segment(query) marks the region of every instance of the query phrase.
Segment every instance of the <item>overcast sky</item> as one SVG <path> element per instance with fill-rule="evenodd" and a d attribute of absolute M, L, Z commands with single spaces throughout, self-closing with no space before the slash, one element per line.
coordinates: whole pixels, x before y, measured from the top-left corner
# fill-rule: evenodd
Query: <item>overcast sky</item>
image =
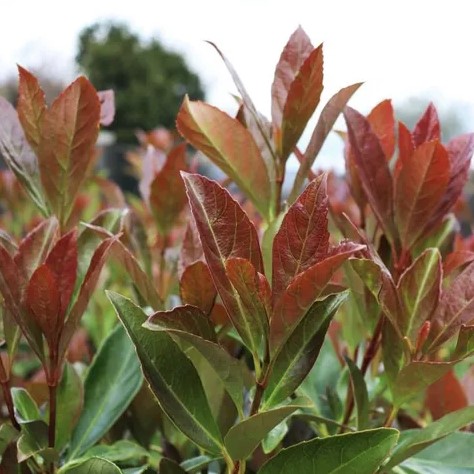
<path fill-rule="evenodd" d="M 441 108 L 457 107 L 467 118 L 466 129 L 474 129 L 468 125 L 474 111 L 473 20 L 467 0 L 436 1 L 328 0 L 324 1 L 282 0 L 163 0 L 82 0 L 78 1 L 30 0 L 11 2 L 2 0 L 0 35 L 0 77 L 15 73 L 16 62 L 28 67 L 42 66 L 70 79 L 76 74 L 73 61 L 79 31 L 93 22 L 114 19 L 127 22 L 131 28 L 145 38 L 155 35 L 170 47 L 184 54 L 189 64 L 201 77 L 205 85 L 209 102 L 227 111 L 234 105 L 229 93 L 236 92 L 227 72 L 216 53 L 204 40 L 214 41 L 233 63 L 258 107 L 268 115 L 270 108 L 270 90 L 274 69 L 282 48 L 295 28 L 301 24 L 315 45 L 324 42 L 325 66 L 325 85 L 323 101 L 342 87 L 355 82 L 364 81 L 364 85 L 352 100 L 351 105 L 365 112 L 383 98 L 392 98 L 396 106 L 414 97 L 427 97 Z"/>

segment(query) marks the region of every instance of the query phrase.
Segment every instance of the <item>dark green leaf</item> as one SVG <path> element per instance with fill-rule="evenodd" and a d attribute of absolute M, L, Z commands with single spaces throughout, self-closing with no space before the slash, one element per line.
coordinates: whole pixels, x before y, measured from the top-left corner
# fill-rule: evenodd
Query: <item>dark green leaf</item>
<path fill-rule="evenodd" d="M 141 309 L 128 299 L 115 293 L 108 292 L 108 296 L 114 306 L 119 317 L 126 329 L 136 348 L 146 378 L 164 411 L 180 430 L 194 442 L 212 453 L 219 454 L 222 443 L 222 439 L 212 414 L 196 369 L 168 334 L 164 332 L 153 332 L 141 327 L 147 318 Z"/>
<path fill-rule="evenodd" d="M 362 372 L 352 360 L 347 357 L 345 357 L 349 370 L 353 394 L 357 411 L 357 426 L 358 430 L 366 429 L 369 425 L 369 402 L 367 388 Z"/>
<path fill-rule="evenodd" d="M 101 438 L 111 427 L 126 409 L 141 386 L 142 382 L 139 361 L 133 346 L 122 326 L 117 326 L 103 343 L 95 357 L 86 377 L 84 386 L 85 390 L 84 406 L 80 417 L 72 436 L 68 458 L 73 459 L 79 456 Z"/>
<path fill-rule="evenodd" d="M 398 430 L 381 428 L 378 429 L 340 435 L 324 438 L 318 438 L 298 444 L 283 450 L 268 462 L 259 470 L 257 474 L 292 474 L 296 473 L 315 474 L 374 474 L 395 445 L 398 438 Z"/>
<path fill-rule="evenodd" d="M 166 458 L 162 458 L 160 462 L 159 469 L 159 473 L 162 474 L 185 474 L 186 472 L 181 466 L 174 461 L 170 459 Z"/>
<path fill-rule="evenodd" d="M 211 462 L 216 459 L 208 456 L 202 455 L 196 457 L 185 460 L 180 465 L 186 472 L 190 473 L 199 472 Z"/>

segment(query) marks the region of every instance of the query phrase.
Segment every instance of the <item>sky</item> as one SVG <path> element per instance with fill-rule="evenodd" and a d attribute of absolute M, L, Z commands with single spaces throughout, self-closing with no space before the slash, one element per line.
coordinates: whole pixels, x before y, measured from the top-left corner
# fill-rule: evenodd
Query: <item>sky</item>
<path fill-rule="evenodd" d="M 0 78 L 14 74 L 16 63 L 32 68 L 40 67 L 71 80 L 77 73 L 74 63 L 78 35 L 82 28 L 99 21 L 116 20 L 125 22 L 144 39 L 155 36 L 170 48 L 183 54 L 189 65 L 202 78 L 207 94 L 207 101 L 224 110 L 231 111 L 234 105 L 231 95 L 235 89 L 225 67 L 216 53 L 204 40 L 210 40 L 217 44 L 234 65 L 257 106 L 266 115 L 270 114 L 270 91 L 274 70 L 282 48 L 293 31 L 301 24 L 315 46 L 324 41 L 325 74 L 322 104 L 341 88 L 355 82 L 365 82 L 349 104 L 365 113 L 384 98 L 392 98 L 395 106 L 411 103 L 416 98 L 431 100 L 441 109 L 454 109 L 464 120 L 464 131 L 474 130 L 474 82 L 472 20 L 467 0 L 452 0 L 448 2 L 417 0 L 328 0 L 324 2 L 316 0 L 174 0 L 169 1 L 149 0 L 93 0 L 68 1 L 47 0 L 1 1 L 0 10 Z M 334 152 L 337 138 L 332 137 L 320 166 L 340 168 L 342 161 Z"/>

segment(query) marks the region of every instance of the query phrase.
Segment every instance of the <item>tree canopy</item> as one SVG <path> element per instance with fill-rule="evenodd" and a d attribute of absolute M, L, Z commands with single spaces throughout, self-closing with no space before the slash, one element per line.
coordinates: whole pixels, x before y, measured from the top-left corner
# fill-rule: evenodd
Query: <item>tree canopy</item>
<path fill-rule="evenodd" d="M 181 55 L 168 49 L 156 39 L 145 41 L 123 24 L 108 23 L 106 24 L 95 24 L 86 28 L 80 33 L 78 51 L 76 59 L 79 66 L 98 90 L 111 89 L 115 90 L 116 114 L 111 129 L 116 132 L 118 141 L 133 142 L 135 130 L 140 129 L 150 130 L 158 126 L 173 128 L 176 115 L 184 95 L 188 94 L 193 99 L 204 99 L 204 92 L 199 77 L 189 69 Z"/>

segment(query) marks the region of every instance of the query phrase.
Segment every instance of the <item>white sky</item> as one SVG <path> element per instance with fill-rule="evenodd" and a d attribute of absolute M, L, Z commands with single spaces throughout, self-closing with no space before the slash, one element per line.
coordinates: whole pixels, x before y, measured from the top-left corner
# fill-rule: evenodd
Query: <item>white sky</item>
<path fill-rule="evenodd" d="M 189 64 L 201 77 L 206 88 L 208 101 L 226 111 L 233 107 L 233 101 L 228 94 L 235 90 L 227 72 L 216 53 L 204 40 L 210 40 L 217 44 L 233 63 L 258 107 L 268 116 L 270 108 L 270 90 L 274 69 L 282 48 L 295 28 L 301 24 L 316 46 L 324 40 L 325 56 L 325 85 L 323 102 L 342 87 L 360 81 L 366 82 L 350 102 L 352 106 L 366 112 L 383 98 L 393 98 L 395 105 L 416 96 L 428 97 L 442 108 L 454 105 L 469 117 L 474 115 L 473 19 L 471 2 L 464 0 L 439 1 L 411 0 L 328 0 L 324 1 L 284 0 L 165 0 L 94 0 L 30 0 L 16 1 L 0 0 L 0 77 L 15 73 L 15 63 L 28 67 L 42 66 L 72 79 L 75 73 L 73 63 L 78 34 L 82 28 L 100 20 L 115 19 L 127 22 L 133 30 L 144 37 L 157 36 L 167 45 L 184 54 Z"/>

